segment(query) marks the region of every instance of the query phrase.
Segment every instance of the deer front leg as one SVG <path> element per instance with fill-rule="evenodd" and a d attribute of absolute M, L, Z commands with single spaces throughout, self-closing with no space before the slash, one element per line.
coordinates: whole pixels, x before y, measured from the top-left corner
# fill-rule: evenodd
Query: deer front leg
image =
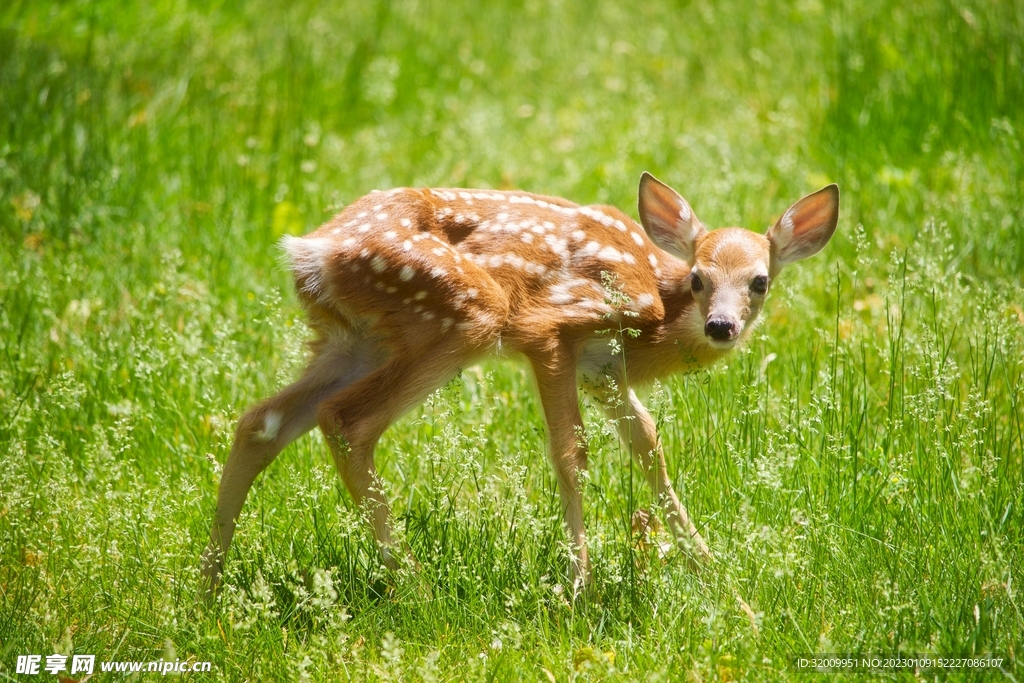
<path fill-rule="evenodd" d="M 591 577 L 583 518 L 582 495 L 578 472 L 587 468 L 587 451 L 583 436 L 583 423 L 579 407 L 575 368 L 575 363 L 562 362 L 557 358 L 547 358 L 542 362 L 533 359 L 532 363 L 548 429 L 549 453 L 555 471 L 561 497 L 565 524 L 570 534 L 571 552 L 570 568 L 574 591 L 578 592 L 589 585 Z"/>
<path fill-rule="evenodd" d="M 625 396 L 612 404 L 605 400 L 603 407 L 607 416 L 615 422 L 620 438 L 638 461 L 658 504 L 661 508 L 667 525 L 678 543 L 697 565 L 706 564 L 712 559 L 711 552 L 690 518 L 671 485 L 661 445 L 658 438 L 654 421 L 632 389 L 628 389 Z"/>

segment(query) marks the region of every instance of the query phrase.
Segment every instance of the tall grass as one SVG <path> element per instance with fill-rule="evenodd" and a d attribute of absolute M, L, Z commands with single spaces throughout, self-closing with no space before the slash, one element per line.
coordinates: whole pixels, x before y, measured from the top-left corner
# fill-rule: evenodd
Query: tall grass
<path fill-rule="evenodd" d="M 577 680 L 777 679 L 793 673 L 792 657 L 815 652 L 1003 653 L 1010 672 L 1024 642 L 1021 604 L 1024 346 L 1021 9 L 1014 2 L 933 3 L 904 7 L 861 0 L 839 3 L 542 3 L 434 4 L 384 1 L 356 4 L 15 3 L 0 8 L 0 641 L 0 675 L 12 677 L 17 654 L 90 653 L 106 660 L 189 658 L 214 661 L 214 679 Z M 254 487 L 242 516 L 221 599 L 210 609 L 197 603 L 198 556 L 206 541 L 219 474 L 239 411 L 291 379 L 302 364 L 305 327 L 274 244 L 283 233 L 302 233 L 369 189 L 401 185 L 514 187 L 632 209 L 640 171 L 650 170 L 679 188 L 707 224 L 763 227 L 797 197 L 833 180 L 843 187 L 843 215 L 837 236 L 822 255 L 781 275 L 754 342 L 710 371 L 669 380 L 649 390 L 675 485 L 719 559 L 699 576 L 631 527 L 632 514 L 653 504 L 641 476 L 592 405 L 586 412 L 592 463 L 585 484 L 585 512 L 595 570 L 594 594 L 573 604 L 556 486 L 546 461 L 542 417 L 523 368 L 496 362 L 469 369 L 388 431 L 377 450 L 400 530 L 420 561 L 420 570 L 388 573 L 315 432 L 287 449 Z"/>

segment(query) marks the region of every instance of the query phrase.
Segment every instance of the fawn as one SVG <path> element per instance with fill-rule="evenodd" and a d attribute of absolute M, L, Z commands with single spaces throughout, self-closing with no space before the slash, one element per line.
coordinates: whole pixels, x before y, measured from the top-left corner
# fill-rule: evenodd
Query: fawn
<path fill-rule="evenodd" d="M 210 543 L 201 564 L 208 591 L 216 591 L 241 507 L 254 480 L 288 443 L 319 425 L 339 472 L 356 505 L 364 505 L 387 566 L 395 567 L 404 552 L 392 539 L 388 508 L 374 465 L 374 447 L 387 426 L 454 376 L 460 368 L 498 350 L 524 357 L 532 369 L 547 425 L 550 457 L 555 469 L 571 545 L 570 577 L 577 588 L 588 584 L 590 573 L 578 473 L 588 465 L 578 393 L 580 383 L 597 397 L 643 471 L 675 540 L 696 564 L 711 559 L 710 550 L 673 490 L 653 421 L 631 387 L 674 372 L 701 368 L 721 357 L 750 335 L 772 281 L 784 266 L 820 252 L 837 228 L 839 188 L 832 184 L 794 203 L 764 236 L 738 227 L 707 231 L 686 201 L 671 188 L 644 172 L 639 187 L 640 226 L 615 207 L 576 205 L 565 200 L 521 192 L 442 189 L 398 189 L 366 195 L 306 237 L 284 237 L 300 301 L 317 336 L 301 379 L 242 415 L 221 479 Z M 614 350 L 606 333 L 630 329 Z"/>

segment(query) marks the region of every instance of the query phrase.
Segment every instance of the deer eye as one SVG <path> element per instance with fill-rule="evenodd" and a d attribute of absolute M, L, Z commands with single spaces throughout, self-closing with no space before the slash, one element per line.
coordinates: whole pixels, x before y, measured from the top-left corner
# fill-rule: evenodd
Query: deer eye
<path fill-rule="evenodd" d="M 704 288 L 704 284 L 702 280 L 696 273 L 691 273 L 691 292 L 701 292 Z"/>
<path fill-rule="evenodd" d="M 766 293 L 768 286 L 768 280 L 767 276 L 759 275 L 752 280 L 750 287 L 755 293 L 762 294 Z"/>

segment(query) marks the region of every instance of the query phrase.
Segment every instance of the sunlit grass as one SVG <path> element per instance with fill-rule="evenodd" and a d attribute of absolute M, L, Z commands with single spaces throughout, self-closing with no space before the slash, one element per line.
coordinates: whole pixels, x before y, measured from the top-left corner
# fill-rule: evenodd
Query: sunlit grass
<path fill-rule="evenodd" d="M 775 679 L 792 672 L 792 656 L 820 652 L 1020 653 L 1024 620 L 1019 594 L 1024 493 L 1024 338 L 1021 9 L 1011 2 L 940 2 L 910 10 L 879 3 L 815 3 L 478 4 L 371 3 L 326 7 L 256 3 L 200 9 L 169 3 L 22 3 L 0 9 L 0 645 L 0 673 L 12 676 L 17 654 L 92 653 L 99 659 L 210 659 L 222 679 L 544 680 Z M 402 185 L 513 187 L 633 209 L 643 169 L 679 188 L 705 223 L 763 228 L 796 198 L 833 180 L 843 188 L 843 217 L 825 253 L 784 273 L 772 290 L 764 324 L 751 344 L 708 372 L 668 380 L 648 391 L 677 488 L 719 559 L 700 576 L 631 531 L 632 513 L 653 504 L 642 479 L 592 405 L 586 412 L 592 458 L 584 502 L 595 573 L 594 593 L 573 605 L 557 493 L 544 450 L 543 420 L 524 368 L 500 361 L 469 369 L 385 434 L 378 457 L 402 534 L 422 564 L 419 572 L 387 573 L 316 432 L 289 447 L 256 484 L 242 514 L 221 600 L 210 609 L 197 602 L 199 553 L 206 542 L 219 475 L 239 411 L 295 377 L 308 335 L 274 244 L 282 234 L 304 232 L 370 189 Z"/>

